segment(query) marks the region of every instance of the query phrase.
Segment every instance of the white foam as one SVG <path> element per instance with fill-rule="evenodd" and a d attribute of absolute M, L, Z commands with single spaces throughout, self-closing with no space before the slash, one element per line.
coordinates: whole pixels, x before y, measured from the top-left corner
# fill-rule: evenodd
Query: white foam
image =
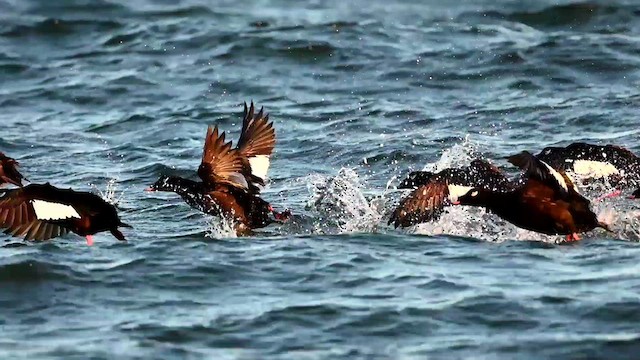
<path fill-rule="evenodd" d="M 213 239 L 232 238 L 238 238 L 235 228 L 235 222 L 231 219 L 224 217 L 207 216 L 206 221 L 205 228 L 205 237 Z"/>
<path fill-rule="evenodd" d="M 379 224 L 387 220 L 382 218 L 388 206 L 385 194 L 374 198 L 370 201 L 364 196 L 365 186 L 363 181 L 353 169 L 342 168 L 336 176 L 331 177 L 312 175 L 308 181 L 308 189 L 312 196 L 308 203 L 307 208 L 313 209 L 321 219 L 315 226 L 315 232 L 324 233 L 331 233 L 376 232 Z"/>
<path fill-rule="evenodd" d="M 75 209 L 75 208 L 69 205 L 57 203 L 49 202 L 41 200 L 34 200 L 31 202 L 38 220 L 60 220 L 72 218 L 82 218 Z"/>
<path fill-rule="evenodd" d="M 236 230 L 236 225 L 235 221 L 232 217 L 222 216 L 206 216 L 205 219 L 206 222 L 205 227 L 205 237 L 213 239 L 232 238 L 238 237 Z M 213 206 L 217 207 L 219 212 L 222 212 L 220 208 L 217 203 L 213 202 Z"/>

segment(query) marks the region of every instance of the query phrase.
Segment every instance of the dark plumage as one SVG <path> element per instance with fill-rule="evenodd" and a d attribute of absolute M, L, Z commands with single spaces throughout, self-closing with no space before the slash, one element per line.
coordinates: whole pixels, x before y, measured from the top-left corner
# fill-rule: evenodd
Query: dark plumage
<path fill-rule="evenodd" d="M 586 181 L 591 181 L 599 179 L 606 179 L 613 185 L 620 188 L 640 186 L 640 158 L 629 150 L 615 145 L 597 145 L 585 143 L 573 143 L 565 147 L 547 147 L 535 156 L 555 169 L 567 171 L 580 175 Z"/>
<path fill-rule="evenodd" d="M 0 152 L 0 186 L 8 184 L 12 184 L 16 186 L 21 187 L 23 178 L 22 174 L 16 168 L 20 165 L 16 160 L 5 155 L 4 153 Z"/>
<path fill-rule="evenodd" d="M 411 173 L 401 184 L 400 188 L 416 188 L 409 195 L 403 198 L 398 206 L 391 215 L 388 224 L 393 223 L 395 227 L 406 227 L 436 219 L 443 211 L 445 206 L 460 195 L 464 194 L 473 187 L 478 187 L 490 190 L 504 191 L 513 187 L 511 183 L 499 169 L 485 161 L 476 158 L 468 167 L 458 168 L 448 168 L 436 173 L 424 172 L 420 171 Z"/>
<path fill-rule="evenodd" d="M 237 148 L 232 148 L 232 142 L 225 142 L 225 134 L 218 131 L 218 127 L 209 127 L 205 141 L 202 160 L 197 172 L 201 182 L 191 180 L 175 176 L 161 176 L 159 180 L 146 190 L 151 191 L 166 191 L 178 193 L 185 202 L 194 208 L 211 215 L 226 217 L 234 220 L 238 234 L 244 234 L 255 228 L 265 227 L 273 222 L 283 220 L 289 213 L 275 213 L 269 203 L 259 197 L 260 187 L 264 185 L 269 159 L 275 144 L 275 133 L 272 123 L 268 122 L 268 115 L 264 114 L 262 109 L 255 115 L 253 102 L 249 108 L 245 105 L 242 132 Z"/>
<path fill-rule="evenodd" d="M 589 231 L 598 227 L 609 230 L 608 226 L 598 221 L 596 214 L 590 210 L 590 201 L 576 191 L 573 184 L 562 171 L 555 171 L 548 165 L 526 151 L 508 158 L 510 162 L 525 171 L 526 179 L 523 184 L 508 191 L 497 191 L 480 188 L 474 188 L 458 199 L 459 204 L 484 207 L 493 213 L 521 228 L 550 235 L 568 235 L 566 240 L 579 240 L 578 233 Z"/>
<path fill-rule="evenodd" d="M 48 184 L 31 184 L 21 188 L 1 191 L 5 194 L 0 199 L 0 227 L 5 228 L 5 233 L 29 240 L 41 241 L 64 235 L 70 232 L 87 237 L 88 244 L 92 245 L 92 235 L 104 231 L 108 231 L 119 240 L 126 241 L 124 236 L 117 227 L 130 227 L 119 219 L 116 208 L 97 195 L 87 192 L 80 192 L 69 189 L 61 189 Z"/>
<path fill-rule="evenodd" d="M 398 186 L 399 189 L 409 189 L 416 188 L 419 186 L 427 184 L 432 177 L 437 174 L 429 171 L 412 171 Z M 453 170 L 458 170 L 456 169 L 446 169 L 442 171 Z"/>

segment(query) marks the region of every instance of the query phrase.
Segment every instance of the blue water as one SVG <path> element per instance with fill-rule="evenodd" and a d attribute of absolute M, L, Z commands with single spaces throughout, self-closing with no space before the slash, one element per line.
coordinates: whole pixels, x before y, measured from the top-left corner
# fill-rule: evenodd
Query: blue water
<path fill-rule="evenodd" d="M 0 236 L 0 358 L 15 359 L 426 359 L 636 359 L 640 350 L 640 246 L 639 205 L 620 200 L 596 205 L 597 210 L 615 213 L 614 234 L 594 232 L 575 245 L 555 245 L 556 238 L 521 231 L 481 210 L 454 208 L 438 222 L 400 231 L 386 226 L 386 217 L 401 194 L 393 188 L 408 170 L 462 165 L 477 155 L 506 166 L 502 157 L 525 149 L 536 152 L 546 146 L 581 140 L 622 145 L 640 153 L 638 110 L 640 103 L 640 3 L 633 1 L 415 1 L 299 1 L 0 0 L 0 150 L 21 161 L 24 174 L 32 181 L 96 191 L 119 204 L 129 242 L 120 244 L 108 234 L 99 234 L 92 248 L 74 234 L 40 245 Z M 296 217 L 292 223 L 269 227 L 250 238 L 235 238 L 226 224 L 193 211 L 176 196 L 143 192 L 161 173 L 195 176 L 207 124 L 218 124 L 237 139 L 243 101 L 253 100 L 272 114 L 278 139 L 265 196 L 278 209 L 291 208 Z"/>

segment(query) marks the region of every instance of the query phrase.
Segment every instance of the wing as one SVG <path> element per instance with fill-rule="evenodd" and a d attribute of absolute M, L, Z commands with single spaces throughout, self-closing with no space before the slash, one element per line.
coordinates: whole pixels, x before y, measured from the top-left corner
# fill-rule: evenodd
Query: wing
<path fill-rule="evenodd" d="M 435 175 L 433 172 L 425 171 L 412 171 L 398 186 L 399 189 L 408 189 L 415 188 L 422 185 L 426 185 L 431 179 Z"/>
<path fill-rule="evenodd" d="M 205 184 L 211 186 L 221 183 L 247 190 L 248 186 L 246 179 L 242 174 L 242 159 L 237 149 L 232 149 L 232 142 L 225 143 L 225 132 L 219 134 L 218 127 L 209 127 L 206 136 L 202 160 L 198 170 L 198 174 Z"/>
<path fill-rule="evenodd" d="M 561 194 L 567 194 L 571 191 L 576 192 L 573 184 L 563 171 L 557 171 L 555 170 L 545 162 L 538 159 L 526 150 L 518 154 L 508 157 L 509 162 L 523 170 L 528 177 L 534 178 L 542 182 L 556 190 Z"/>
<path fill-rule="evenodd" d="M 505 176 L 504 172 L 492 164 L 482 159 L 474 159 L 469 166 L 470 171 L 476 175 L 476 181 L 471 185 L 474 187 L 481 187 L 487 190 L 498 191 L 510 191 L 513 187 L 513 183 Z"/>
<path fill-rule="evenodd" d="M 0 152 L 0 185 L 4 185 L 5 183 L 9 183 L 17 186 L 22 188 L 22 183 L 23 175 L 19 172 L 17 168 L 19 164 L 16 160 L 7 156 Z"/>
<path fill-rule="evenodd" d="M 270 157 L 275 146 L 276 137 L 272 122 L 269 122 L 269 115 L 264 113 L 262 107 L 256 115 L 253 101 L 249 108 L 245 102 L 244 109 L 243 125 L 237 148 L 243 158 L 246 159 L 245 165 L 246 169 L 245 174 L 253 182 L 263 185 L 267 175 L 270 163 Z"/>
<path fill-rule="evenodd" d="M 269 115 L 264 113 L 263 108 L 256 114 L 255 114 L 253 101 L 248 110 L 246 102 L 244 111 L 243 126 L 237 148 L 243 156 L 250 157 L 261 155 L 269 156 L 272 154 L 275 144 L 275 131 L 273 127 L 273 122 L 269 122 Z"/>
<path fill-rule="evenodd" d="M 474 159 L 470 164 L 469 168 L 473 171 L 475 171 L 479 173 L 483 173 L 490 174 L 494 176 L 503 177 L 504 179 L 504 174 L 500 169 L 488 162 L 484 160 L 480 159 Z"/>
<path fill-rule="evenodd" d="M 70 230 L 54 222 L 38 218 L 37 212 L 42 210 L 34 208 L 34 201 L 28 199 L 24 188 L 8 191 L 0 200 L 0 227 L 5 228 L 5 233 L 18 237 L 22 237 L 26 240 L 32 240 L 41 241 L 64 235 L 70 232 Z M 61 205 L 64 207 L 71 207 L 67 205 Z M 63 211 L 64 216 L 68 216 Z"/>
<path fill-rule="evenodd" d="M 406 227 L 436 219 L 442 212 L 449 195 L 448 185 L 444 182 L 438 181 L 433 181 L 425 185 L 420 186 L 403 199 L 391 215 L 388 224 L 394 223 L 394 227 Z"/>

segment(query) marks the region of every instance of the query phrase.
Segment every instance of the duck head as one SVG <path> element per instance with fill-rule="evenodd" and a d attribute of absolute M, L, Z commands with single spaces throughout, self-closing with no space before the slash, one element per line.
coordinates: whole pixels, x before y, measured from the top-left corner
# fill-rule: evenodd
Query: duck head
<path fill-rule="evenodd" d="M 492 193 L 487 190 L 479 188 L 472 188 L 465 194 L 457 198 L 457 201 L 453 202 L 454 205 L 483 206 L 484 206 L 491 202 Z"/>
<path fill-rule="evenodd" d="M 89 246 L 93 245 L 93 235 L 99 232 L 108 231 L 119 241 L 126 241 L 124 234 L 119 229 L 119 227 L 132 228 L 132 226 L 121 221 L 121 220 L 114 205 L 108 204 L 107 206 L 97 213 L 88 217 L 85 219 L 78 219 L 72 231 L 82 236 L 85 236 L 87 243 Z"/>

